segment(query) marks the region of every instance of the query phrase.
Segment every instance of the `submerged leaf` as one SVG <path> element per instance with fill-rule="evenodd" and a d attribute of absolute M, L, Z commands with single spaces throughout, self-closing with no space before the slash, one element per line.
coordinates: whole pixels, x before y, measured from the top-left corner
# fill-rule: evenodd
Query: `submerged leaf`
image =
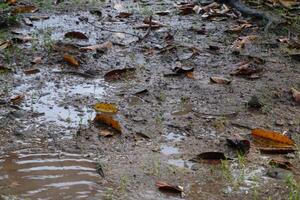
<path fill-rule="evenodd" d="M 225 157 L 224 153 L 220 152 L 205 152 L 200 154 L 195 158 L 191 160 L 198 162 L 202 162 L 212 164 L 217 164 L 221 163 L 221 160 L 227 160 L 226 155 Z"/>
<path fill-rule="evenodd" d="M 117 69 L 107 72 L 104 76 L 105 80 L 108 81 L 114 81 L 118 80 L 122 78 L 127 78 L 125 77 L 131 74 L 132 75 L 135 71 L 137 69 L 133 68 L 124 68 L 122 69 Z"/>

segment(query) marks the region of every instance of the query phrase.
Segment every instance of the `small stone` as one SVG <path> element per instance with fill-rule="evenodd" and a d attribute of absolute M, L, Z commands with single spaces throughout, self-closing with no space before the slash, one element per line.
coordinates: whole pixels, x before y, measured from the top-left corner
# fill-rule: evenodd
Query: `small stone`
<path fill-rule="evenodd" d="M 284 156 L 289 159 L 294 159 L 296 157 L 294 153 L 289 153 Z"/>
<path fill-rule="evenodd" d="M 288 176 L 293 174 L 287 170 L 279 168 L 271 168 L 267 170 L 266 175 L 272 178 L 277 179 L 284 179 Z"/>
<path fill-rule="evenodd" d="M 282 126 L 286 123 L 282 120 L 276 120 L 275 124 L 278 126 Z"/>
<path fill-rule="evenodd" d="M 199 170 L 200 167 L 199 164 L 194 164 L 191 166 L 191 170 L 195 171 Z"/>

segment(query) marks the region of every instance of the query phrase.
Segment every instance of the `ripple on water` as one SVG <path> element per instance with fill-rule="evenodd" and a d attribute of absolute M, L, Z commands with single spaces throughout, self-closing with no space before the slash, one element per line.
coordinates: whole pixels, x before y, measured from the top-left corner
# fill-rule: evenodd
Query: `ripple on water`
<path fill-rule="evenodd" d="M 102 192 L 99 184 L 97 183 L 102 179 L 96 172 L 95 166 L 96 166 L 95 162 L 91 160 L 83 158 L 79 155 L 75 154 L 70 155 L 66 154 L 62 155 L 58 153 L 48 153 L 30 154 L 14 152 L 0 158 L 5 161 L 0 163 L 1 168 L 0 175 L 0 186 L 2 195 L 16 195 L 22 197 L 27 197 L 31 199 L 43 199 L 47 198 L 56 199 L 65 199 L 67 196 L 69 200 L 73 198 L 77 199 L 83 197 L 86 199 L 91 198 Z"/>

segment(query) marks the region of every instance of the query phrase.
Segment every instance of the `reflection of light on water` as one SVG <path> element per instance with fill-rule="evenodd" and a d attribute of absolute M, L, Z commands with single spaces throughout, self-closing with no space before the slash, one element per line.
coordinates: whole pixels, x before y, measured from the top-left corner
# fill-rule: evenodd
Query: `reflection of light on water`
<path fill-rule="evenodd" d="M 53 82 L 47 83 L 37 90 L 33 90 L 29 85 L 25 84 L 15 89 L 15 93 L 26 93 L 27 99 L 27 104 L 35 113 L 39 113 L 41 115 L 40 120 L 48 122 L 53 122 L 59 125 L 67 127 L 75 127 L 81 124 L 87 124 L 88 120 L 92 120 L 95 114 L 92 108 L 90 108 L 86 105 L 74 106 L 66 104 L 58 105 L 62 100 L 66 100 L 74 98 L 88 97 L 101 98 L 105 93 L 104 85 L 102 85 L 104 81 L 102 79 L 94 80 L 93 84 L 83 83 L 75 85 L 69 85 L 65 83 L 67 80 L 63 81 L 58 84 Z"/>
<path fill-rule="evenodd" d="M 184 139 L 186 137 L 183 135 L 181 135 L 177 133 L 171 132 L 166 135 L 165 136 L 168 140 L 178 142 Z"/>
<path fill-rule="evenodd" d="M 191 167 L 196 163 L 190 162 L 192 161 L 187 161 L 180 159 L 171 159 L 167 161 L 167 163 L 178 167 L 191 169 Z"/>
<path fill-rule="evenodd" d="M 0 168 L 2 168 L 0 172 L 0 188 L 7 188 L 8 184 L 10 189 L 1 191 L 1 195 L 17 195 L 21 197 L 28 197 L 31 199 L 45 199 L 46 196 L 56 199 L 65 199 L 66 195 L 70 199 L 78 199 L 85 195 L 85 199 L 92 199 L 98 194 L 102 192 L 98 183 L 101 177 L 96 171 L 96 163 L 92 160 L 84 158 L 78 154 L 70 154 L 62 152 L 58 153 L 22 153 L 14 152 L 0 158 L 4 160 L 4 162 L 0 163 Z"/>
<path fill-rule="evenodd" d="M 161 148 L 161 152 L 166 155 L 178 154 L 179 152 L 178 148 L 170 146 L 164 145 L 162 145 Z"/>

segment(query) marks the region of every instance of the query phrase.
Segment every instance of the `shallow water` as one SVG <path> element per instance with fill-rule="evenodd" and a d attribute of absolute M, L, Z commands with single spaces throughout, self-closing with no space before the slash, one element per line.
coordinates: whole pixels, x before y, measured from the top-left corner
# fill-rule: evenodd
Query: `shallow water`
<path fill-rule="evenodd" d="M 96 173 L 95 162 L 91 160 L 82 157 L 78 154 L 50 153 L 24 153 L 14 152 L 7 155 L 2 156 L 0 162 L 0 195 L 15 195 L 32 199 L 69 199 L 73 198 L 78 199 L 88 199 L 94 197 L 97 193 L 101 192 L 101 188 L 98 183 L 102 178 Z"/>

